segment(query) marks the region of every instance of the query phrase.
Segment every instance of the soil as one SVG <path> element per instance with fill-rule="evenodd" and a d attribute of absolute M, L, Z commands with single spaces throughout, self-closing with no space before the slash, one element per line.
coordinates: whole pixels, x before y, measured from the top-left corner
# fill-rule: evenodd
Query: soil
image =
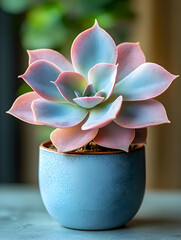
<path fill-rule="evenodd" d="M 86 145 L 73 151 L 74 152 L 112 152 L 114 151 L 115 153 L 115 150 L 120 151 L 119 149 L 112 149 L 104 147 L 98 145 L 93 141 L 90 142 Z M 48 145 L 50 146 L 45 146 L 51 149 L 57 150 L 55 146 L 52 144 Z M 133 150 L 136 148 L 136 145 L 131 145 L 129 149 L 130 150 L 128 151 Z"/>

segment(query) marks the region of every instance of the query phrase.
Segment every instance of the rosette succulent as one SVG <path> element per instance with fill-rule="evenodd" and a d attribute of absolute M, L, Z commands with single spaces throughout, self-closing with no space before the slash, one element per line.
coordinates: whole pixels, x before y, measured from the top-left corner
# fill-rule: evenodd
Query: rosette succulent
<path fill-rule="evenodd" d="M 146 143 L 146 131 L 147 127 L 164 123 L 169 123 L 165 110 L 162 104 L 152 98 L 156 97 L 165 91 L 177 76 L 171 74 L 162 67 L 154 63 L 145 62 L 145 57 L 138 43 L 122 43 L 116 46 L 110 35 L 98 25 L 96 20 L 93 27 L 79 34 L 73 42 L 71 50 L 72 64 L 62 55 L 54 50 L 46 49 L 41 49 L 28 51 L 29 57 L 29 66 L 26 72 L 20 76 L 34 91 L 22 95 L 18 97 L 8 112 L 18 118 L 28 123 L 40 125 L 48 125 L 56 128 L 50 135 L 51 140 L 59 152 L 66 152 L 74 150 L 87 144 L 92 140 L 97 144 L 104 147 L 128 151 L 130 144 Z"/>

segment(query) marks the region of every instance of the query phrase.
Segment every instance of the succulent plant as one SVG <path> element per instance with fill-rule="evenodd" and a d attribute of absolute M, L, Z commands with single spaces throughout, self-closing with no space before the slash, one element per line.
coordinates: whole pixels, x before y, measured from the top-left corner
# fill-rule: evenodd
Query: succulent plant
<path fill-rule="evenodd" d="M 51 140 L 60 153 L 74 150 L 85 145 L 93 140 L 100 146 L 128 151 L 130 144 L 146 143 L 146 131 L 147 127 L 164 123 L 169 123 L 165 109 L 161 103 L 153 99 L 165 91 L 177 76 L 171 74 L 162 67 L 154 63 L 145 62 L 145 57 L 138 43 L 122 43 L 116 47 L 115 43 L 109 34 L 98 25 L 96 20 L 93 27 L 79 34 L 73 43 L 71 51 L 72 64 L 62 55 L 54 50 L 46 49 L 41 49 L 28 51 L 29 57 L 29 66 L 26 72 L 20 76 L 34 91 L 24 94 L 17 98 L 8 113 L 28 123 L 40 125 L 48 125 L 56 128 L 50 135 Z"/>

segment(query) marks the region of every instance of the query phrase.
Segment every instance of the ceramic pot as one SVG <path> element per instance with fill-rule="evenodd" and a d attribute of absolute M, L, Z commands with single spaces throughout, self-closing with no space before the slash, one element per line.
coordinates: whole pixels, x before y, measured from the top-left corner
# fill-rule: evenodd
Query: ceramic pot
<path fill-rule="evenodd" d="M 143 199 L 145 187 L 145 151 L 144 146 L 138 146 L 136 150 L 127 153 L 120 151 L 97 153 L 59 153 L 47 147 L 51 142 L 45 142 L 40 145 L 39 174 L 39 183 L 41 195 L 45 206 L 50 215 L 62 225 L 73 229 L 92 230 L 97 230 L 110 229 L 122 226 L 132 219 L 138 210 Z"/>

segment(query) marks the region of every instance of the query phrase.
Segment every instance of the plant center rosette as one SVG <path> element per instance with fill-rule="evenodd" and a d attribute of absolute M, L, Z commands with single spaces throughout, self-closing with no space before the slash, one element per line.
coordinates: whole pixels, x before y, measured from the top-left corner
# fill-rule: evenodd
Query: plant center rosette
<path fill-rule="evenodd" d="M 145 57 L 138 43 L 122 43 L 116 47 L 115 43 L 108 33 L 104 30 L 95 22 L 93 27 L 79 34 L 73 43 L 71 51 L 72 64 L 62 55 L 54 50 L 46 49 L 41 49 L 28 51 L 29 57 L 29 66 L 26 72 L 21 76 L 34 91 L 25 94 L 17 98 L 10 110 L 7 112 L 24 121 L 32 124 L 45 125 L 51 126 L 56 128 L 50 135 L 51 140 L 59 152 L 66 152 L 74 150 L 83 146 L 93 140 L 100 146 L 127 151 L 131 143 L 137 144 L 146 142 L 146 131 L 147 127 L 164 123 L 169 123 L 164 106 L 153 98 L 163 93 L 177 76 L 171 74 L 162 67 L 154 63 L 145 62 Z"/>

